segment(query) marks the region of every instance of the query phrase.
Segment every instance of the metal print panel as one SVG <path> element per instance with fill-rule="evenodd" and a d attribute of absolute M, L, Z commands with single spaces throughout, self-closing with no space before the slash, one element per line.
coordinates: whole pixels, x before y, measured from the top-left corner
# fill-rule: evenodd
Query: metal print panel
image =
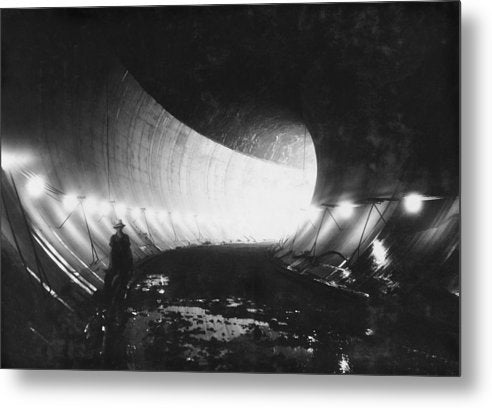
<path fill-rule="evenodd" d="M 2 91 L 1 154 L 2 176 L 2 298 L 1 367 L 18 368 L 453 376 L 460 375 L 459 309 L 460 305 L 459 108 L 459 30 L 460 6 L 459 2 L 378 3 L 43 9 L 8 9 L 1 12 Z"/>

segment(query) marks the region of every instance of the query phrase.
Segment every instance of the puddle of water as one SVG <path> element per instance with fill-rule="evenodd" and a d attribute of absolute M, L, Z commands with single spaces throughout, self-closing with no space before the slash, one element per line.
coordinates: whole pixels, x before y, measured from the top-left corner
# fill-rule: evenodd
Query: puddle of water
<path fill-rule="evenodd" d="M 431 349 L 439 350 L 439 346 L 433 345 L 427 329 L 422 329 L 420 345 L 414 346 L 403 336 L 392 329 L 402 316 L 388 307 L 369 307 L 348 303 L 338 303 L 311 293 L 273 274 L 260 275 L 255 269 L 231 275 L 225 268 L 212 271 L 196 268 L 162 274 L 150 274 L 136 284 L 127 301 L 127 320 L 124 327 L 121 353 L 128 369 L 143 370 L 266 372 L 291 372 L 349 374 L 357 373 L 374 374 L 456 373 L 457 363 Z"/>

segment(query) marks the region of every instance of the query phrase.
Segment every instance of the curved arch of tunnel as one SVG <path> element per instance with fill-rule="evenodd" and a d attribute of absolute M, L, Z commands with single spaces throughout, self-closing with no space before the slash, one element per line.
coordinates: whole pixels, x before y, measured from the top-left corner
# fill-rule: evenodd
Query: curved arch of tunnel
<path fill-rule="evenodd" d="M 89 267 L 94 258 L 105 258 L 107 241 L 114 218 L 89 215 L 95 253 L 88 242 L 88 234 L 80 206 L 61 229 L 57 228 L 70 213 L 63 204 L 63 194 L 85 197 L 84 206 L 102 211 L 104 201 L 125 218 L 134 243 L 137 257 L 145 257 L 152 249 L 152 242 L 162 249 L 192 242 L 246 240 L 286 237 L 283 220 L 297 220 L 277 210 L 291 204 L 296 207 L 308 207 L 313 190 L 296 194 L 288 187 L 305 177 L 293 166 L 279 166 L 247 155 L 255 153 L 254 149 L 233 151 L 228 143 L 220 144 L 207 139 L 169 114 L 148 94 L 153 78 L 142 86 L 120 66 L 111 68 L 113 75 L 109 81 L 99 72 L 106 72 L 108 61 L 105 49 L 88 53 L 96 57 L 88 63 L 74 52 L 63 64 L 54 60 L 49 72 L 40 68 L 43 56 L 22 55 L 25 59 L 17 85 L 29 96 L 28 89 L 36 89 L 36 97 L 22 100 L 25 113 L 39 112 L 39 117 L 29 121 L 31 125 L 20 132 L 3 132 L 2 152 L 12 149 L 28 171 L 18 174 L 20 192 L 26 199 L 25 205 L 40 236 L 76 269 Z M 404 168 L 407 149 L 401 148 L 395 138 L 386 138 L 396 159 L 391 167 L 385 167 L 387 157 L 383 154 L 375 163 L 363 156 L 366 151 L 377 153 L 370 143 L 382 144 L 373 130 L 356 149 L 361 138 L 343 132 L 343 120 L 330 125 L 331 118 L 350 114 L 355 93 L 368 91 L 354 87 L 345 98 L 347 88 L 334 86 L 340 74 L 330 63 L 315 65 L 306 73 L 300 95 L 288 100 L 300 99 L 302 113 L 311 113 L 310 120 L 289 122 L 286 127 L 298 135 L 306 131 L 318 167 L 308 179 L 316 181 L 315 204 L 332 203 L 382 193 L 393 194 L 399 181 L 394 172 Z M 302 214 L 307 220 L 296 232 L 285 249 L 300 252 L 314 249 L 318 254 L 335 249 L 348 258 L 358 247 L 370 206 L 355 207 L 353 217 L 349 220 L 335 214 L 331 218 L 323 208 L 313 208 Z M 41 175 L 55 189 L 38 199 L 33 200 L 22 186 L 33 174 Z M 363 241 L 368 246 L 385 225 L 373 210 L 366 228 L 370 233 Z M 443 207 L 442 214 L 455 214 L 457 206 L 454 195 Z M 398 208 L 388 202 L 379 208 L 387 220 Z M 134 58 L 141 67 L 159 70 L 159 64 L 150 63 L 159 56 L 149 53 L 148 65 Z M 190 103 L 188 96 L 181 98 L 174 92 L 168 92 L 167 100 L 175 99 L 180 104 Z M 71 33 L 70 39 L 83 48 L 88 39 L 80 40 L 81 33 Z M 277 227 L 271 229 L 270 214 L 278 217 Z M 255 194 L 252 180 L 259 182 L 261 194 Z M 240 189 L 228 182 L 240 178 Z M 162 86 L 153 88 L 173 91 L 177 89 Z M 284 187 L 277 185 L 276 180 L 288 181 Z M 258 203 L 256 197 L 263 195 L 268 198 Z M 220 222 L 213 222 L 214 217 L 224 217 Z M 90 271 L 86 279 L 96 279 Z M 46 20 L 38 23 L 45 30 Z M 162 173 L 173 174 L 168 180 Z M 344 103 L 333 105 L 333 99 Z M 324 109 L 335 105 L 335 110 Z M 21 106 L 10 101 L 11 106 Z"/>
<path fill-rule="evenodd" d="M 22 205 L 30 220 L 37 244 L 65 273 L 68 278 L 86 290 L 93 291 L 102 281 L 103 271 L 108 265 L 108 240 L 117 219 L 122 219 L 133 244 L 132 249 L 136 258 L 141 259 L 158 251 L 188 244 L 238 242 L 250 243 L 285 239 L 293 233 L 310 203 L 316 179 L 316 161 L 313 142 L 308 131 L 299 123 L 283 132 L 292 132 L 290 150 L 302 159 L 288 165 L 259 158 L 233 150 L 201 135 L 175 118 L 146 93 L 128 71 L 117 65 L 113 65 L 105 86 L 95 81 L 83 89 L 75 89 L 73 80 L 46 87 L 40 98 L 42 104 L 48 95 L 56 95 L 52 105 L 43 109 L 43 128 L 54 129 L 36 138 L 26 133 L 2 140 L 2 162 L 16 184 Z M 79 101 L 75 107 L 69 103 L 68 99 Z M 283 146 L 281 141 L 271 149 Z"/>
<path fill-rule="evenodd" d="M 41 338 L 55 328 L 62 337 L 68 333 L 59 320 L 51 326 L 51 319 L 74 319 L 73 325 L 85 325 L 99 297 L 89 297 L 102 286 L 107 272 L 113 226 L 121 218 L 131 239 L 134 258 L 150 262 L 138 265 L 138 271 L 148 275 L 129 291 L 129 300 L 146 284 L 152 302 L 164 294 L 174 302 L 183 293 L 194 306 L 204 300 L 211 309 L 221 302 L 224 314 L 244 296 L 247 301 L 238 313 L 254 317 L 260 304 L 280 306 L 278 318 L 263 322 L 273 327 L 290 314 L 306 307 L 299 320 L 306 329 L 307 353 L 317 332 L 329 335 L 338 319 L 343 334 L 354 315 L 351 306 L 376 309 L 387 294 L 389 315 L 394 316 L 395 302 L 422 317 L 457 323 L 459 290 L 458 99 L 457 74 L 443 75 L 439 65 L 443 54 L 453 52 L 453 42 L 439 31 L 448 23 L 435 21 L 432 10 L 416 24 L 394 8 L 388 15 L 396 24 L 411 27 L 376 38 L 359 24 L 365 10 L 355 8 L 343 17 L 347 28 L 338 27 L 339 14 L 313 5 L 224 9 L 228 15 L 219 25 L 207 8 L 15 11 L 2 21 L 2 55 L 8 57 L 2 67 L 2 89 L 2 268 L 2 284 L 7 283 L 12 350 L 26 350 L 24 339 Z M 353 321 L 362 339 L 374 333 L 363 318 Z M 445 346 L 444 355 L 455 355 L 455 346 Z M 385 321 L 380 333 L 394 331 Z M 315 309 L 317 317 L 310 328 L 309 317 Z M 197 245 L 182 251 L 165 250 Z M 335 350 L 330 341 L 326 357 Z"/>
<path fill-rule="evenodd" d="M 267 240 L 284 241 L 284 246 L 278 256 L 306 252 L 315 255 L 334 249 L 348 259 L 364 244 L 362 249 L 372 242 L 385 225 L 375 211 L 371 213 L 369 206 L 354 207 L 354 217 L 346 219 L 340 214 L 327 212 L 326 207 L 310 207 L 318 171 L 314 144 L 305 124 L 296 122 L 291 130 L 297 135 L 290 147 L 303 150 L 303 160 L 287 165 L 238 152 L 199 134 L 174 117 L 155 101 L 122 66 L 112 65 L 108 79 L 103 82 L 93 80 L 83 89 L 74 88 L 73 78 L 44 90 L 40 98 L 40 104 L 51 94 L 56 96 L 51 105 L 43 110 L 43 125 L 36 140 L 32 134 L 21 134 L 2 140 L 2 153 L 14 152 L 15 160 L 13 167 L 25 209 L 29 215 L 40 246 L 70 280 L 91 291 L 100 286 L 109 251 L 107 244 L 115 219 L 122 218 L 132 239 L 135 258 L 141 259 L 158 251 L 194 243 L 255 242 Z M 379 210 L 388 219 L 399 207 L 389 202 L 380 206 Z M 452 213 L 456 208 L 452 199 L 443 210 L 443 214 Z M 29 189 L 38 190 L 41 184 L 42 195 L 35 197 Z M 75 97 L 68 90 L 74 91 L 78 105 L 74 107 L 69 101 Z M 344 262 L 335 256 L 330 261 L 337 265 Z M 43 128 L 56 129 L 44 134 Z"/>

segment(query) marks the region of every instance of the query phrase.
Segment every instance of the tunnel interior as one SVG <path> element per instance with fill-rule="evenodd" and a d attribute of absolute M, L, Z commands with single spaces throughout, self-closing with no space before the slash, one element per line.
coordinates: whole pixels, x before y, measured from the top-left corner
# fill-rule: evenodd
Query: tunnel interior
<path fill-rule="evenodd" d="M 323 5 L 16 10 L 2 13 L 2 295 L 2 365 L 31 367 L 245 371 L 457 374 L 459 357 L 459 92 L 457 23 L 460 11 L 452 3 L 420 5 Z M 104 316 L 97 305 L 109 264 L 109 240 L 119 219 L 129 234 L 137 279 L 127 298 L 124 316 Z M 106 337 L 112 351 L 102 358 L 89 338 L 94 326 L 111 328 Z M 387 347 L 398 360 L 389 364 Z M 51 358 L 42 361 L 43 349 Z"/>

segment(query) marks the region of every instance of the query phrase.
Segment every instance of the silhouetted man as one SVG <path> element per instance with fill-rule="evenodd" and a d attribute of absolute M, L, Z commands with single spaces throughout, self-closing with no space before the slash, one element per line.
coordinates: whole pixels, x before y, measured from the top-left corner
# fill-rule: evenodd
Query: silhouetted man
<path fill-rule="evenodd" d="M 120 286 L 123 290 L 126 287 L 130 278 L 133 265 L 133 259 L 130 247 L 130 240 L 127 234 L 123 233 L 123 229 L 125 226 L 120 219 L 113 227 L 117 230 L 115 234 L 111 236 L 109 244 L 111 248 L 110 261 L 109 268 L 105 277 L 105 287 L 104 291 L 107 298 L 112 294 L 112 290 L 113 282 L 117 276 L 120 280 Z"/>

